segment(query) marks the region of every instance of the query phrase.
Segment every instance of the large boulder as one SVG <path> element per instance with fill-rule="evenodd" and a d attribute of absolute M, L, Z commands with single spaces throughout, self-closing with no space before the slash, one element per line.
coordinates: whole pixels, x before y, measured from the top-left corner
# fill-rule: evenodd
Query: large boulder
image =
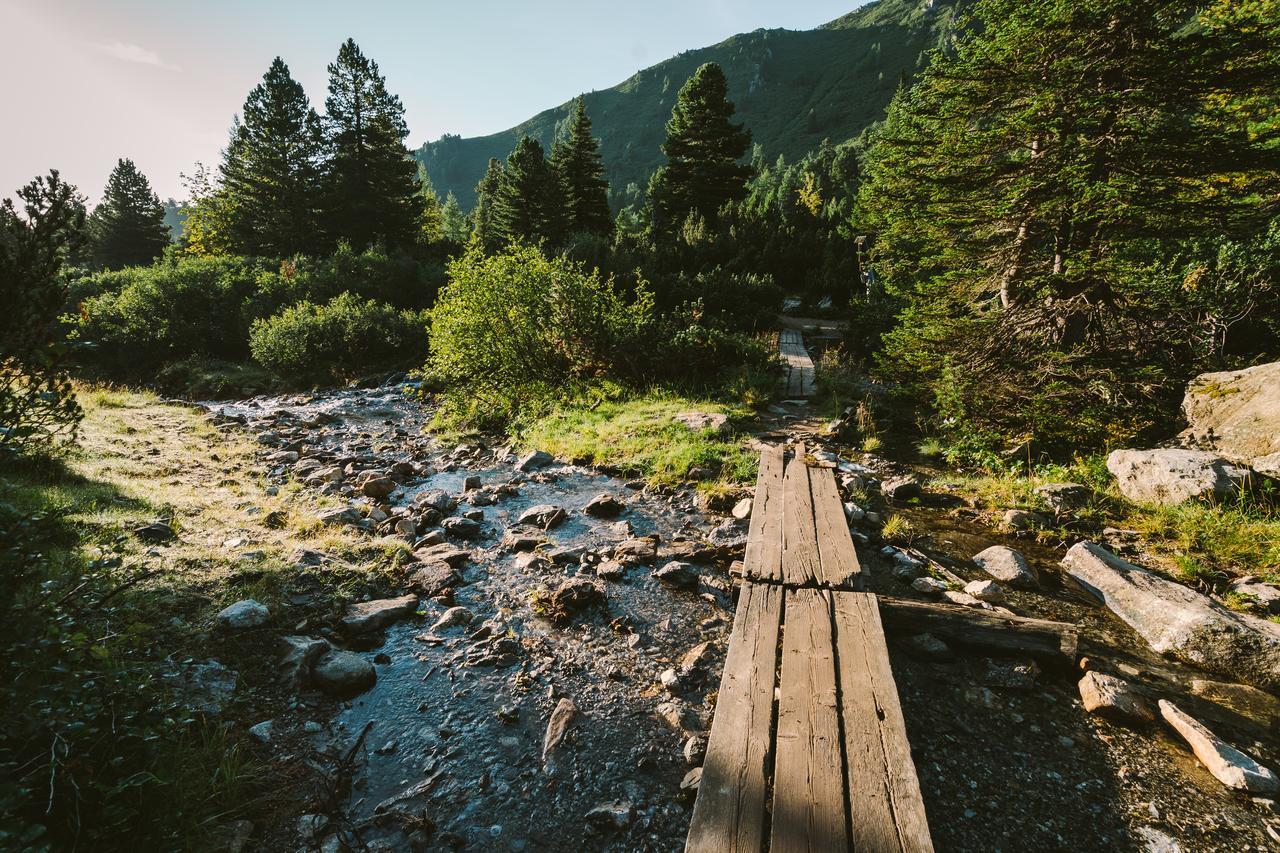
<path fill-rule="evenodd" d="M 373 686 L 376 681 L 376 673 L 373 665 L 356 653 L 338 649 L 330 649 L 317 659 L 312 669 L 312 682 L 324 692 L 341 697 L 357 694 Z"/>
<path fill-rule="evenodd" d="M 1115 450 L 1107 457 L 1107 468 L 1116 478 L 1119 489 L 1127 497 L 1135 502 L 1165 505 L 1177 505 L 1193 499 L 1222 500 L 1232 498 L 1251 485 L 1253 473 L 1250 469 L 1232 463 L 1216 453 L 1208 451 L 1162 448 L 1150 450 Z"/>
<path fill-rule="evenodd" d="M 1080 542 L 1071 548 L 1062 562 L 1067 574 L 1097 598 L 1147 642 L 1155 651 L 1214 672 L 1273 691 L 1280 687 L 1280 625 L 1226 609 L 1204 595 L 1123 560 L 1094 542 Z"/>
<path fill-rule="evenodd" d="M 1183 403 L 1183 412 L 1189 425 L 1182 437 L 1191 443 L 1210 448 L 1231 459 L 1247 462 L 1280 453 L 1280 362 L 1272 362 L 1241 370 L 1201 374 L 1188 384 Z"/>
<path fill-rule="evenodd" d="M 418 596 L 410 594 L 398 598 L 375 600 L 351 604 L 342 620 L 342 627 L 347 633 L 356 634 L 370 632 L 384 628 L 398 620 L 415 612 L 418 608 Z"/>
<path fill-rule="evenodd" d="M 1038 573 L 1019 552 L 1004 546 L 996 545 L 988 548 L 973 557 L 974 563 L 985 572 L 998 580 L 1016 588 L 1033 589 L 1038 586 Z"/>

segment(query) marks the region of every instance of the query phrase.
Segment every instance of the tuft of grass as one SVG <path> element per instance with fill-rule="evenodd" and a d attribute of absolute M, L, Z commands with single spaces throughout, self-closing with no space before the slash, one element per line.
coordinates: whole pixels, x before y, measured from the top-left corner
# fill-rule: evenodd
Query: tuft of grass
<path fill-rule="evenodd" d="M 861 444 L 861 448 L 864 453 L 875 453 L 879 451 L 883 448 L 883 442 L 878 436 L 869 436 L 864 439 Z"/>
<path fill-rule="evenodd" d="M 945 449 L 942 441 L 936 438 L 929 437 L 922 440 L 917 446 L 917 451 L 921 456 L 933 458 L 941 456 Z"/>
<path fill-rule="evenodd" d="M 916 529 L 908 518 L 899 514 L 894 514 L 885 519 L 881 532 L 882 537 L 887 541 L 904 544 L 909 544 L 916 534 Z"/>

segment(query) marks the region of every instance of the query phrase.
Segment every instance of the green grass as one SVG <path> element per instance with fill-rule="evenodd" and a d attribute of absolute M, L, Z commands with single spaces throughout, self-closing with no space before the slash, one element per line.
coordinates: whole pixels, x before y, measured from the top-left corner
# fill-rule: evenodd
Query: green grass
<path fill-rule="evenodd" d="M 673 419 L 682 412 L 724 413 L 730 417 L 730 425 L 754 418 L 752 410 L 744 406 L 686 397 L 671 393 L 656 391 L 626 399 L 563 406 L 529 424 L 518 437 L 524 447 L 540 449 L 561 457 L 596 464 L 612 466 L 659 484 L 670 485 L 685 481 L 691 469 L 704 468 L 715 474 L 703 487 L 714 490 L 716 483 L 750 483 L 755 477 L 756 454 L 745 447 L 741 438 L 708 430 L 694 431 Z"/>

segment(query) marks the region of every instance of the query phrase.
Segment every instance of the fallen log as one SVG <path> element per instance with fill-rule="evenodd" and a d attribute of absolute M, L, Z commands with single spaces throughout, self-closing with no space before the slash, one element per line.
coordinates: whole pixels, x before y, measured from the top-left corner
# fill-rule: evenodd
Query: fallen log
<path fill-rule="evenodd" d="M 929 633 L 956 644 L 1006 653 L 1026 654 L 1045 662 L 1074 666 L 1077 656 L 1079 641 L 1078 629 L 1074 624 L 1010 615 L 958 605 L 928 602 L 885 596 L 877 596 L 884 629 L 891 633 Z"/>

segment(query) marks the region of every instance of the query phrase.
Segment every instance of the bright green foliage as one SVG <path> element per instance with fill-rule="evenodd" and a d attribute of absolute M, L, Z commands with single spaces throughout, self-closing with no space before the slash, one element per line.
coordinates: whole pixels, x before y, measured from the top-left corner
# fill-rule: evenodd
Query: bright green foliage
<path fill-rule="evenodd" d="M 604 165 L 599 153 L 599 142 L 592 136 L 590 120 L 586 114 L 583 97 L 578 97 L 566 137 L 555 142 L 550 159 L 552 168 L 560 185 L 562 204 L 564 233 L 590 233 L 608 236 L 613 232 L 613 221 L 608 201 L 608 184 L 604 177 Z"/>
<path fill-rule="evenodd" d="M 280 375 L 316 379 L 342 379 L 367 373 L 378 367 L 399 364 L 410 366 L 420 364 L 427 351 L 427 318 L 425 312 L 398 310 L 387 304 L 358 298 L 349 293 L 344 293 L 324 304 L 300 302 L 269 318 L 255 321 L 250 334 L 249 344 L 254 360 Z"/>
<path fill-rule="evenodd" d="M 560 233 L 560 195 L 556 177 L 546 159 L 541 144 L 529 137 L 523 137 L 510 154 L 502 171 L 490 215 L 490 223 L 500 244 L 512 241 L 536 242 L 552 238 Z"/>
<path fill-rule="evenodd" d="M 751 167 L 740 162 L 750 146 L 750 135 L 741 125 L 731 122 L 735 107 L 728 99 L 726 76 L 717 64 L 707 63 L 699 68 L 680 90 L 666 129 L 667 137 L 662 149 L 667 158 L 667 164 L 655 172 L 649 186 L 649 199 L 655 225 L 660 232 L 669 232 L 682 226 L 692 213 L 713 221 L 721 206 L 744 196 Z"/>
<path fill-rule="evenodd" d="M 68 371 L 65 335 L 56 322 L 68 290 L 60 273 L 66 259 L 81 243 L 85 216 L 84 199 L 53 170 L 47 178 L 37 178 L 17 192 L 18 204 L 7 198 L 0 208 L 0 317 L 0 457 L 15 453 L 37 453 L 50 451 L 73 439 L 82 413 L 74 396 Z"/>
<path fill-rule="evenodd" d="M 502 238 L 495 219 L 495 207 L 502 182 L 503 169 L 501 163 L 495 158 L 490 159 L 486 173 L 476 188 L 477 204 L 472 214 L 473 226 L 472 233 L 476 241 L 487 251 L 496 251 L 502 244 Z"/>
<path fill-rule="evenodd" d="M 149 263 L 160 255 L 170 242 L 169 230 L 164 223 L 164 209 L 147 179 L 130 159 L 120 159 L 111 173 L 101 201 L 89 218 L 89 230 L 93 245 L 94 261 L 99 265 L 111 269 Z"/>
<path fill-rule="evenodd" d="M 229 207 L 227 193 L 220 187 L 215 186 L 208 167 L 198 161 L 192 175 L 182 174 L 189 200 L 186 205 L 183 232 L 177 243 L 178 255 L 208 256 L 231 253 L 231 240 L 229 226 Z"/>
<path fill-rule="evenodd" d="M 444 238 L 457 243 L 465 242 L 468 234 L 466 220 L 455 195 L 449 192 L 441 209 L 441 230 Z"/>
<path fill-rule="evenodd" d="M 300 84 L 292 78 L 285 62 L 277 56 L 259 84 L 251 90 L 244 104 L 242 117 L 237 119 L 221 167 L 222 185 L 227 205 L 229 239 L 236 253 L 257 255 L 289 255 L 313 249 L 319 246 L 317 200 L 320 187 L 321 123 Z"/>
<path fill-rule="evenodd" d="M 1197 3 L 1175 0 L 1137 5 L 1116 0 L 980 0 L 960 22 L 961 40 L 895 100 L 873 152 L 859 198 L 859 216 L 877 232 L 876 268 L 905 309 L 881 359 L 886 372 L 930 398 L 951 435 L 974 451 L 1031 438 L 1049 452 L 1128 440 L 1166 417 L 1185 378 L 1218 353 L 1211 331 L 1230 319 L 1209 288 L 1190 288 L 1175 254 L 1198 236 L 1257 233 L 1276 208 L 1280 154 L 1274 139 L 1227 118 L 1220 105 L 1254 97 L 1280 76 L 1280 29 L 1195 27 Z"/>
<path fill-rule="evenodd" d="M 336 61 L 328 66 L 329 82 L 325 121 L 329 156 L 327 164 L 325 226 L 329 237 L 362 248 L 381 240 L 390 246 L 412 246 L 420 232 L 422 209 L 415 165 L 403 143 L 408 133 L 401 99 L 389 93 L 377 64 L 367 59 L 351 38 L 341 46 Z"/>
<path fill-rule="evenodd" d="M 421 241 L 426 244 L 438 243 L 444 236 L 441 204 L 424 167 L 419 164 L 417 168 L 417 177 L 422 207 L 422 219 L 420 229 Z"/>

